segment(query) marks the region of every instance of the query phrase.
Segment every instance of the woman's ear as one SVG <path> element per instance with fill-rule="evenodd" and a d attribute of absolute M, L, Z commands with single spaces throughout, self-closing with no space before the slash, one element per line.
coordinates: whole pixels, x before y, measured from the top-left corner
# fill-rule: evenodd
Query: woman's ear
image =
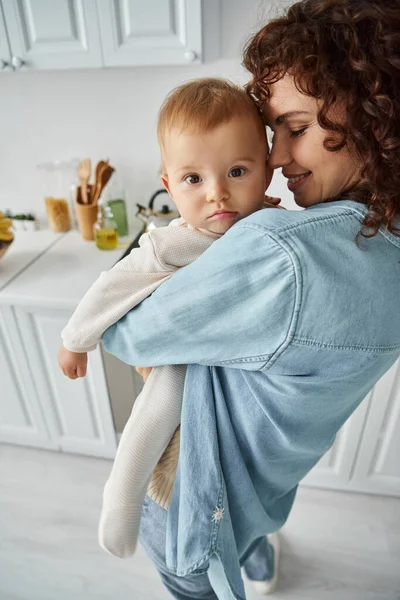
<path fill-rule="evenodd" d="M 160 176 L 162 183 L 170 196 L 171 194 L 169 183 L 168 175 L 164 173 L 165 174 L 161 174 Z"/>

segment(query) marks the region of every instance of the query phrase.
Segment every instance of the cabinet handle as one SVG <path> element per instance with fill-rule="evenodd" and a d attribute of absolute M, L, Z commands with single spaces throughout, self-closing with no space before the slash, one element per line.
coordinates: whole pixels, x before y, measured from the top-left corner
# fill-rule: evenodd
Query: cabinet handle
<path fill-rule="evenodd" d="M 184 53 L 184 57 L 187 62 L 193 62 L 196 60 L 197 56 L 196 52 L 195 52 L 192 50 L 188 50 Z"/>
<path fill-rule="evenodd" d="M 5 59 L 0 59 L 0 70 L 4 71 L 6 70 L 10 70 L 11 68 L 11 67 L 10 63 L 4 60 Z"/>
<path fill-rule="evenodd" d="M 17 69 L 21 68 L 24 64 L 24 62 L 20 57 L 14 56 L 13 56 L 11 60 L 11 63 L 14 68 Z"/>

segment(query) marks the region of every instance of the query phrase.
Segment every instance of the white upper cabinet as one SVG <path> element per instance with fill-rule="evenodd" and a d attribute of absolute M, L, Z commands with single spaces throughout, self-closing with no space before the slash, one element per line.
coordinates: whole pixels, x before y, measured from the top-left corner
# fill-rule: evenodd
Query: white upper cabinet
<path fill-rule="evenodd" d="M 99 67 L 103 64 L 97 17 L 96 0 L 1 0 L 6 28 L 10 42 L 12 67 L 17 70 L 21 68 L 36 69 L 53 69 Z M 1 24 L 0 26 L 0 41 L 1 39 Z"/>
<path fill-rule="evenodd" d="M 9 46 L 7 34 L 1 8 L 1 2 L 0 4 L 0 71 L 6 71 L 10 69 L 11 63 L 11 51 Z"/>
<path fill-rule="evenodd" d="M 202 62 L 202 21 L 201 0 L 0 0 L 0 62 L 0 70 L 14 69 L 57 69 L 154 65 L 175 65 Z"/>
<path fill-rule="evenodd" d="M 132 0 L 100 0 L 98 4 L 100 25 L 104 56 L 105 66 L 150 65 L 178 65 L 201 61 L 202 52 L 201 39 L 201 0 Z"/>

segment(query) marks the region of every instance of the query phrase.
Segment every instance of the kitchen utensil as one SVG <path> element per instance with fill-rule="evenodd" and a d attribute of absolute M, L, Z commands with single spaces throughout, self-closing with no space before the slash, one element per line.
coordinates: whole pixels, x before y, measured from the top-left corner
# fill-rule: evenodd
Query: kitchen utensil
<path fill-rule="evenodd" d="M 84 204 L 88 204 L 90 201 L 88 197 L 88 183 L 90 178 L 91 172 L 91 162 L 90 158 L 86 158 L 81 161 L 78 166 L 78 176 L 81 188 L 81 192 L 82 200 Z"/>
<path fill-rule="evenodd" d="M 160 195 L 165 193 L 168 194 L 166 189 L 163 188 L 156 191 L 151 197 L 147 208 L 137 203 L 138 210 L 137 215 L 146 225 L 146 230 L 148 231 L 155 228 L 166 226 L 173 220 L 179 217 L 179 212 L 170 208 L 168 204 L 163 204 L 161 210 L 157 211 L 154 210 L 154 200 Z"/>
<path fill-rule="evenodd" d="M 97 205 L 89 204 L 84 204 L 81 193 L 81 187 L 77 187 L 77 191 L 75 209 L 78 225 L 83 240 L 92 241 L 95 239 L 94 234 L 94 226 L 97 216 Z M 92 194 L 92 187 L 89 183 L 88 190 L 89 198 Z"/>
<path fill-rule="evenodd" d="M 97 187 L 97 184 L 100 183 L 100 176 L 101 172 L 106 164 L 108 164 L 108 160 L 106 161 L 100 160 L 97 164 L 95 170 L 94 178 L 93 191 L 93 195 Z"/>
<path fill-rule="evenodd" d="M 104 188 L 108 182 L 111 177 L 112 173 L 114 172 L 114 168 L 107 163 L 106 163 L 98 170 L 98 176 L 96 173 L 96 178 L 95 187 L 92 198 L 92 204 L 96 205 L 99 198 Z"/>

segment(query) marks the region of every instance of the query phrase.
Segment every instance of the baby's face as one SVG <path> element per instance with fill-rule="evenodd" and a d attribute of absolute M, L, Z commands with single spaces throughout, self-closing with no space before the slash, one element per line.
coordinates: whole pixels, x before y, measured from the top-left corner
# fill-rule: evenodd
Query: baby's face
<path fill-rule="evenodd" d="M 219 234 L 225 233 L 233 224 L 263 207 L 266 190 L 272 177 L 272 172 L 266 163 L 268 152 L 267 140 L 250 116 L 238 116 L 208 132 L 195 134 L 172 130 L 164 141 L 163 156 L 166 174 L 162 178 L 182 217 L 192 226 Z"/>

